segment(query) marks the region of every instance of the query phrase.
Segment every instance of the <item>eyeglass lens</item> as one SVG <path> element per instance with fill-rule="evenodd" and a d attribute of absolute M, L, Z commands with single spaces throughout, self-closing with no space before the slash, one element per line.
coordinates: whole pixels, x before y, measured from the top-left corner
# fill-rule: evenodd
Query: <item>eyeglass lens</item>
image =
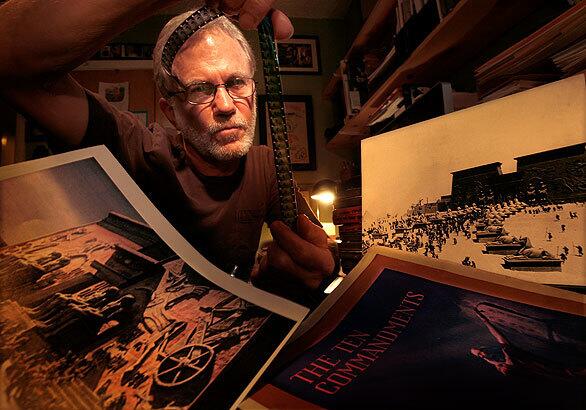
<path fill-rule="evenodd" d="M 241 78 L 237 77 L 237 78 L 232 79 L 223 84 L 214 84 L 206 82 L 197 83 L 190 86 L 187 95 L 189 101 L 198 104 L 211 102 L 214 98 L 218 87 L 223 86 L 231 97 L 235 99 L 250 97 L 254 92 L 254 80 L 250 78 Z"/>

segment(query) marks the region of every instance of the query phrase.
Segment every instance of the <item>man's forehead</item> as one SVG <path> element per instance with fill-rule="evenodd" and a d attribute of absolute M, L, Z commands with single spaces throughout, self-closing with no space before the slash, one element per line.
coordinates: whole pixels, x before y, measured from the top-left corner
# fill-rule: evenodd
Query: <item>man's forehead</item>
<path fill-rule="evenodd" d="M 204 75 L 209 72 L 225 71 L 228 74 L 250 75 L 250 63 L 247 55 L 243 48 L 238 41 L 221 31 L 210 30 L 203 33 L 199 33 L 187 40 L 178 53 L 173 64 L 173 72 L 178 75 Z"/>

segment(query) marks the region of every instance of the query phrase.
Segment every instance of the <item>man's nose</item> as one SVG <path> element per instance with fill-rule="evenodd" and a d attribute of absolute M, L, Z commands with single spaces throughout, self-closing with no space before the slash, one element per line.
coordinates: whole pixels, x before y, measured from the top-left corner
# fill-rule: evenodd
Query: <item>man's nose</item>
<path fill-rule="evenodd" d="M 215 95 L 213 103 L 217 111 L 220 113 L 226 114 L 234 112 L 236 108 L 233 99 L 229 94 L 224 86 L 218 86 Z"/>

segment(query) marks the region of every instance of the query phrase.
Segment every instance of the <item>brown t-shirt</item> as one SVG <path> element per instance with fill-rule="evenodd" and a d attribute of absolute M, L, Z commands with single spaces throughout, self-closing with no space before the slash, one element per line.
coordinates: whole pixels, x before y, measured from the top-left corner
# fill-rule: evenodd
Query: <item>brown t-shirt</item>
<path fill-rule="evenodd" d="M 230 272 L 238 265 L 237 275 L 246 278 L 253 264 L 260 237 L 263 222 L 271 222 L 279 218 L 280 211 L 272 151 L 267 146 L 254 146 L 242 160 L 239 168 L 235 174 L 229 176 L 213 177 L 202 175 L 189 165 L 180 146 L 174 143 L 176 136 L 155 122 L 146 129 L 132 113 L 119 111 L 98 95 L 87 92 L 89 107 L 89 121 L 82 145 L 87 146 L 105 144 L 121 162 L 133 178 L 180 233 L 203 255 L 222 270 Z M 315 223 L 319 223 L 300 193 L 297 191 L 298 212 L 307 214 Z"/>

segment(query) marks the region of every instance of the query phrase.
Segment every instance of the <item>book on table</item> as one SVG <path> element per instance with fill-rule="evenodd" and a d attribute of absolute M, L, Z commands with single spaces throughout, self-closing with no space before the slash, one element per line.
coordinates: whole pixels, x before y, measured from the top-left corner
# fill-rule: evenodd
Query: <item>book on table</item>
<path fill-rule="evenodd" d="M 287 347 L 267 383 L 241 404 L 241 409 L 264 408 L 395 408 L 427 409 L 431 406 L 458 408 L 491 408 L 510 402 L 521 408 L 582 408 L 586 396 L 583 387 L 586 380 L 586 299 L 583 295 L 423 256 L 381 247 L 372 247 L 358 265 L 318 309 L 309 316 Z"/>

